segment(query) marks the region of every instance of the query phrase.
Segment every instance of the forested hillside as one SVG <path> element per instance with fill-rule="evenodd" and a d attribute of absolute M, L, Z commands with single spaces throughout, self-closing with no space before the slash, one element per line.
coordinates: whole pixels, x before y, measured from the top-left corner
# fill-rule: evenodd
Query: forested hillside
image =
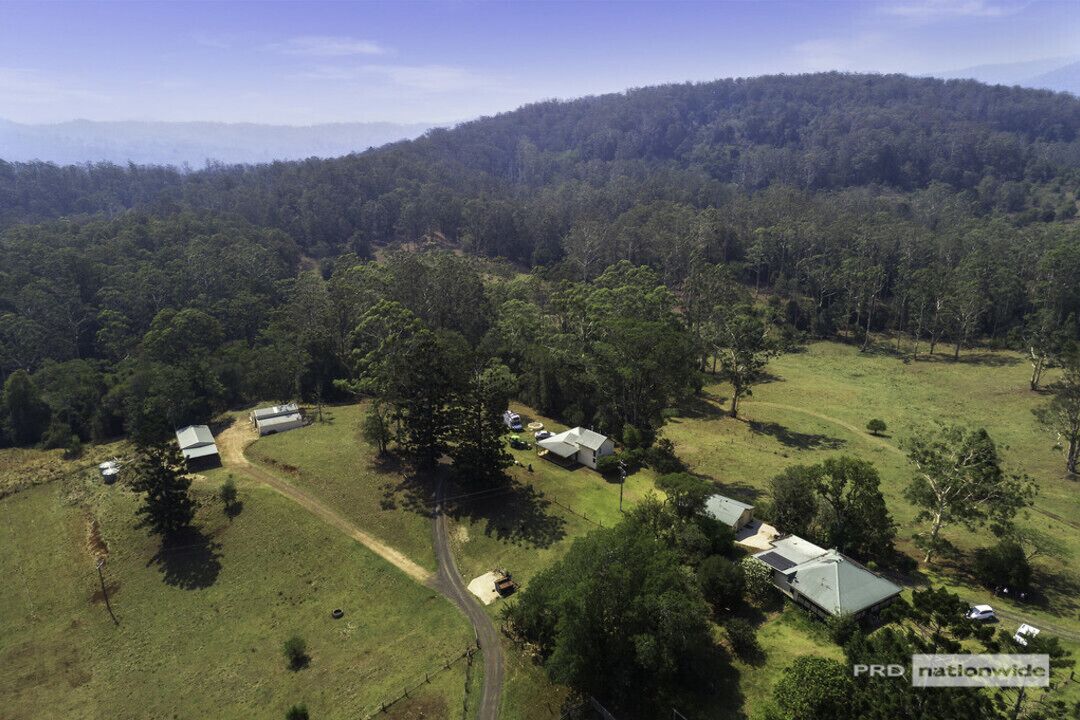
<path fill-rule="evenodd" d="M 193 420 L 222 404 L 298 388 L 306 396 L 338 393 L 351 368 L 347 336 L 378 299 L 400 301 L 433 329 L 460 332 L 475 349 L 493 326 L 508 327 L 505 312 L 530 323 L 531 341 L 490 347 L 515 354 L 536 346 L 537 317 L 560 317 L 564 345 L 574 336 L 571 324 L 597 288 L 615 290 L 644 282 L 623 273 L 597 281 L 614 262 L 649 266 L 681 312 L 680 335 L 663 342 L 702 358 L 717 344 L 715 304 L 754 289 L 770 300 L 771 321 L 791 333 L 861 342 L 876 330 L 904 333 L 930 346 L 952 341 L 957 353 L 979 340 L 1021 346 L 1042 357 L 1076 333 L 1080 307 L 1080 226 L 1074 221 L 1080 189 L 1080 100 L 1067 95 L 957 81 L 832 73 L 664 86 L 572 101 L 540 103 L 365 153 L 336 159 L 211 168 L 188 174 L 169 168 L 0 163 L 0 373 L 5 378 L 22 368 L 47 385 L 50 362 L 76 362 L 92 378 L 100 433 L 115 432 L 155 396 L 193 398 L 194 405 L 167 412 L 173 422 Z M 490 287 L 468 333 L 426 313 L 407 272 L 381 276 L 375 285 L 345 290 L 347 301 L 320 284 L 379 251 L 442 246 L 536 270 L 536 284 L 510 295 Z M 571 388 L 556 388 L 572 355 L 562 348 L 530 385 L 543 408 L 618 426 L 629 417 L 595 397 L 567 406 Z M 282 317 L 297 318 L 302 303 L 323 303 L 338 344 L 333 355 L 319 355 L 325 336 L 288 337 Z M 257 361 L 275 346 L 286 378 L 251 380 L 271 365 Z M 666 315 L 662 326 L 625 328 L 624 348 L 671 326 Z M 491 269 L 463 262 L 454 271 L 481 282 Z M 599 337 L 596 351 L 617 366 L 620 348 Z M 153 384 L 187 383 L 185 392 L 151 392 Z M 67 423 L 84 439 L 92 434 L 84 417 Z M 650 408 L 636 423 L 655 424 L 659 408 Z M 320 272 L 293 280 L 303 261 Z M 439 261 L 434 276 L 451 271 Z"/>

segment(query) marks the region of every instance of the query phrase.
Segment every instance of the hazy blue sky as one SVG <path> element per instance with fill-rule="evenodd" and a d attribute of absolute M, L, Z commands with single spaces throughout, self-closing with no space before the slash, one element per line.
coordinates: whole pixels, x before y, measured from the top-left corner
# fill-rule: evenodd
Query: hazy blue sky
<path fill-rule="evenodd" d="M 0 117 L 26 122 L 50 122 L 74 118 L 251 121 L 296 124 L 351 120 L 450 121 L 510 109 L 535 99 L 571 97 L 663 82 L 829 69 L 933 73 L 989 63 L 1007 63 L 1080 54 L 1080 0 L 1016 2 L 1012 0 L 891 0 L 852 2 L 813 2 L 524 3 L 520 2 L 194 3 L 0 3 Z"/>

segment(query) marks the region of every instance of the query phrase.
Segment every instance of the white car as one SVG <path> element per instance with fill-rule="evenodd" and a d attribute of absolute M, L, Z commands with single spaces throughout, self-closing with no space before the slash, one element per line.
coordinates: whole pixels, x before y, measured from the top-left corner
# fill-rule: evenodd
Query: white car
<path fill-rule="evenodd" d="M 996 615 L 992 607 L 984 604 L 985 605 L 976 605 L 968 612 L 967 617 L 970 619 L 980 621 L 986 621 L 997 620 Z"/>
<path fill-rule="evenodd" d="M 537 441 L 545 439 L 552 436 L 552 432 L 545 430 L 541 430 L 534 433 L 534 437 Z"/>
<path fill-rule="evenodd" d="M 1025 623 L 1020 626 L 1013 637 L 1014 641 L 1023 646 L 1028 646 L 1028 640 L 1034 638 L 1040 633 L 1039 629 Z"/>

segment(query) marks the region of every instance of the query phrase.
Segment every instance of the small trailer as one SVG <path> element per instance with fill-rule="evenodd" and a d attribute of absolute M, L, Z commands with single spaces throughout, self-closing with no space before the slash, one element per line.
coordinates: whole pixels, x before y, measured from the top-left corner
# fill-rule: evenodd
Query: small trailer
<path fill-rule="evenodd" d="M 511 574 L 504 570 L 496 571 L 494 583 L 495 591 L 502 597 L 506 597 L 514 593 L 517 588 L 517 584 L 512 578 Z"/>

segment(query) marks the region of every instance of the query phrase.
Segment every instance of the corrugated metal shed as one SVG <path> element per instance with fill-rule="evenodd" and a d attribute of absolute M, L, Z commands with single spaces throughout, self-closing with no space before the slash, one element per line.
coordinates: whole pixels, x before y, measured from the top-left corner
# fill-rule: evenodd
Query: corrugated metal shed
<path fill-rule="evenodd" d="M 214 438 L 208 426 L 204 425 L 191 425 L 176 431 L 177 440 L 181 449 L 185 449 L 214 444 Z"/>
<path fill-rule="evenodd" d="M 706 513 L 715 519 L 731 527 L 741 526 L 744 512 L 748 510 L 753 511 L 753 506 L 719 494 L 714 494 L 706 500 Z"/>
<path fill-rule="evenodd" d="M 259 408 L 255 409 L 252 413 L 252 419 L 258 421 L 297 413 L 300 409 L 296 403 L 286 403 L 288 404 Z"/>

